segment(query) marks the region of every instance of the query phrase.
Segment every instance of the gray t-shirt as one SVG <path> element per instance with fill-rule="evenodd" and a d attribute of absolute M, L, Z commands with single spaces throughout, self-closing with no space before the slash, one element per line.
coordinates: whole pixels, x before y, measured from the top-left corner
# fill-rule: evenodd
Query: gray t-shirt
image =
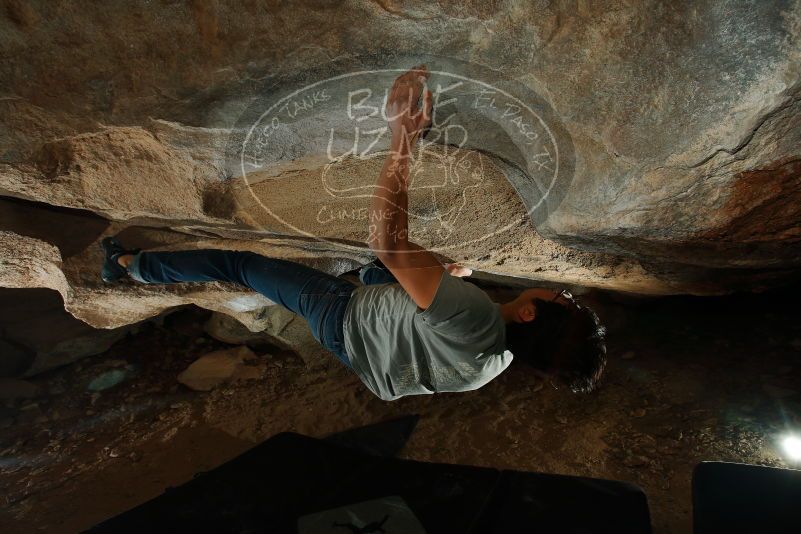
<path fill-rule="evenodd" d="M 345 311 L 344 320 L 345 347 L 355 372 L 372 392 L 384 400 L 393 400 L 408 395 L 474 390 L 486 384 L 509 366 L 513 356 L 505 347 L 505 324 L 500 312 L 500 304 L 492 302 L 486 293 L 473 284 L 443 272 L 435 297 L 427 310 L 420 310 L 399 283 L 360 286 L 354 291 Z"/>

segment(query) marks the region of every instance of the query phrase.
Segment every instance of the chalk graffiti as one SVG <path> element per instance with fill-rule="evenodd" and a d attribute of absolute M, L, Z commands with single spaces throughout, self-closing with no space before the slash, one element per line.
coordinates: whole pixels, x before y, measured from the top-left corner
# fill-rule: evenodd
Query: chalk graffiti
<path fill-rule="evenodd" d="M 409 202 L 410 239 L 427 241 L 432 250 L 444 250 L 461 244 L 458 230 L 465 216 L 478 209 L 488 170 L 515 168 L 521 171 L 506 175 L 521 197 L 530 216 L 558 205 L 565 183 L 572 179 L 572 145 L 563 128 L 555 122 L 544 101 L 535 97 L 522 98 L 483 79 L 457 72 L 431 69 L 428 89 L 432 90 L 434 107 L 431 126 L 412 154 L 408 184 Z M 324 156 L 319 186 L 308 191 L 315 213 L 313 226 L 299 227 L 280 215 L 280 207 L 252 194 L 263 210 L 296 232 L 314 237 L 326 232 L 324 228 L 333 224 L 359 224 L 369 231 L 368 199 L 374 194 L 377 173 L 388 152 L 391 136 L 387 124 L 386 103 L 391 82 L 404 68 L 353 71 L 308 84 L 274 102 L 263 103 L 264 110 L 248 129 L 240 150 L 240 171 L 246 186 L 251 187 L 249 176 L 269 167 L 315 155 Z M 359 161 L 371 165 L 376 171 L 369 180 L 352 170 Z M 512 225 L 491 224 L 479 240 L 510 229 Z M 492 160 L 495 153 L 503 159 Z"/>

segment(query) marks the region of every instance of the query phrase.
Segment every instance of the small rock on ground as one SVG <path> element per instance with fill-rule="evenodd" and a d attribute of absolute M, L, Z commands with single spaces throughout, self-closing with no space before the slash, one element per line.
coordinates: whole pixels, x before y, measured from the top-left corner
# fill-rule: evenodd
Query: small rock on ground
<path fill-rule="evenodd" d="M 252 366 L 247 366 L 244 362 L 256 359 L 256 355 L 246 346 L 239 347 L 212 352 L 201 357 L 193 363 L 184 371 L 178 375 L 178 381 L 191 389 L 198 391 L 209 391 L 223 383 L 233 380 L 257 378 L 261 375 L 252 371 Z"/>

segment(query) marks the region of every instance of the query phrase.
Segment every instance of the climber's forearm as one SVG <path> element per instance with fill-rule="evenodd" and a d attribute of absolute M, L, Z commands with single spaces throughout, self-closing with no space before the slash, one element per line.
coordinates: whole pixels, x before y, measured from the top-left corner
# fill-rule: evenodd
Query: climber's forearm
<path fill-rule="evenodd" d="M 407 185 L 409 174 L 409 152 L 393 143 L 394 150 L 389 154 L 378 179 L 376 190 L 371 200 L 368 244 L 377 256 L 390 271 L 420 309 L 426 309 L 432 301 L 437 290 L 444 268 L 431 252 L 409 241 L 408 230 L 408 200 Z"/>
<path fill-rule="evenodd" d="M 407 143 L 393 137 L 392 148 L 386 159 L 376 184 L 369 211 L 368 238 L 368 246 L 380 257 L 387 254 L 408 249 L 408 197 L 407 186 L 409 174 L 410 148 Z"/>

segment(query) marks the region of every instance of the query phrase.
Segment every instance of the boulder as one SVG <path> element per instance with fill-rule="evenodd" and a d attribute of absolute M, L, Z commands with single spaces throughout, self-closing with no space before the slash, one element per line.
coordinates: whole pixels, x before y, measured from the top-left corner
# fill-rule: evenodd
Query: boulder
<path fill-rule="evenodd" d="M 189 302 L 236 318 L 252 331 L 266 327 L 259 315 L 269 302 L 243 289 L 217 284 L 177 287 L 105 286 L 98 281 L 98 240 L 125 231 L 131 244 L 173 250 L 206 246 L 254 251 L 298 260 L 336 275 L 368 262 L 366 208 L 388 144 L 380 111 L 384 91 L 399 72 L 422 61 L 429 65 L 437 121 L 419 151 L 410 193 L 410 236 L 446 261 L 457 262 L 485 275 L 518 279 L 524 283 L 581 286 L 652 295 L 759 291 L 797 278 L 801 263 L 801 11 L 799 0 L 668 3 L 655 0 L 604 3 L 525 0 L 456 3 L 351 1 L 346 3 L 302 1 L 272 5 L 233 2 L 48 6 L 9 1 L 0 16 L 0 92 L 0 196 L 6 197 L 0 217 L 0 287 L 49 288 L 61 294 L 68 312 L 90 325 L 108 329 L 134 323 Z"/>
<path fill-rule="evenodd" d="M 484 157 L 483 183 L 468 195 L 441 195 L 432 209 L 419 194 L 415 233 L 426 246 L 443 245 L 428 237 L 432 212 L 455 214 L 454 203 L 464 203 L 459 220 L 437 219 L 447 232 L 459 229 L 443 253 L 476 269 L 537 280 L 559 281 L 643 293 L 717 293 L 782 283 L 798 267 L 801 86 L 801 13 L 797 0 L 756 3 L 741 0 L 695 5 L 657 2 L 567 5 L 523 0 L 499 4 L 450 5 L 408 2 L 398 6 L 364 0 L 346 4 L 303 2 L 268 7 L 223 3 L 147 7 L 122 3 L 98 16 L 97 7 L 60 6 L 56 18 L 16 1 L 5 11 L 0 44 L 10 59 L 0 66 L 0 88 L 11 97 L 0 100 L 4 152 L 0 157 L 0 194 L 58 206 L 85 209 L 115 221 L 134 221 L 203 233 L 239 230 L 252 239 L 276 233 L 297 237 L 347 238 L 364 247 L 364 196 L 338 198 L 336 206 L 325 206 L 325 173 L 333 184 L 342 179 L 369 186 L 376 173 L 375 153 L 387 143 L 377 140 L 372 153 L 356 152 L 331 172 L 330 149 L 341 156 L 357 123 L 374 127 L 373 100 L 354 101 L 349 80 L 363 80 L 356 90 L 380 94 L 398 70 L 426 60 L 440 83 L 465 78 L 455 103 L 440 102 L 443 113 L 452 111 L 469 134 L 463 142 L 437 136 L 433 144 L 455 143 Z M 243 180 L 249 135 L 273 106 L 289 118 L 264 145 L 255 174 Z M 534 150 L 553 152 L 546 159 L 560 169 L 547 182 Z M 549 141 L 526 147 L 516 138 L 541 134 Z M 271 208 L 307 215 L 300 225 Z M 477 185 L 462 177 L 459 193 Z M 487 90 L 477 96 L 469 92 L 479 84 Z M 48 90 L 57 79 L 60 91 Z"/>
<path fill-rule="evenodd" d="M 108 370 L 94 377 L 87 386 L 87 390 L 93 392 L 101 392 L 116 386 L 132 376 L 135 371 L 132 366 L 126 366 L 126 367 Z"/>
<path fill-rule="evenodd" d="M 201 357 L 193 363 L 185 370 L 178 375 L 178 381 L 191 389 L 198 391 L 209 391 L 226 382 L 257 378 L 261 375 L 251 367 L 244 364 L 256 359 L 256 355 L 247 347 L 242 346 L 234 348 L 212 352 Z"/>
<path fill-rule="evenodd" d="M 270 345 L 280 349 L 292 351 L 300 357 L 307 366 L 318 351 L 318 344 L 305 320 L 279 305 L 273 305 L 262 309 L 259 314 L 261 320 L 258 331 L 251 331 L 235 318 L 222 313 L 214 313 L 205 324 L 205 331 L 212 337 L 223 342 L 233 344 L 244 344 L 256 348 L 260 346 Z"/>

